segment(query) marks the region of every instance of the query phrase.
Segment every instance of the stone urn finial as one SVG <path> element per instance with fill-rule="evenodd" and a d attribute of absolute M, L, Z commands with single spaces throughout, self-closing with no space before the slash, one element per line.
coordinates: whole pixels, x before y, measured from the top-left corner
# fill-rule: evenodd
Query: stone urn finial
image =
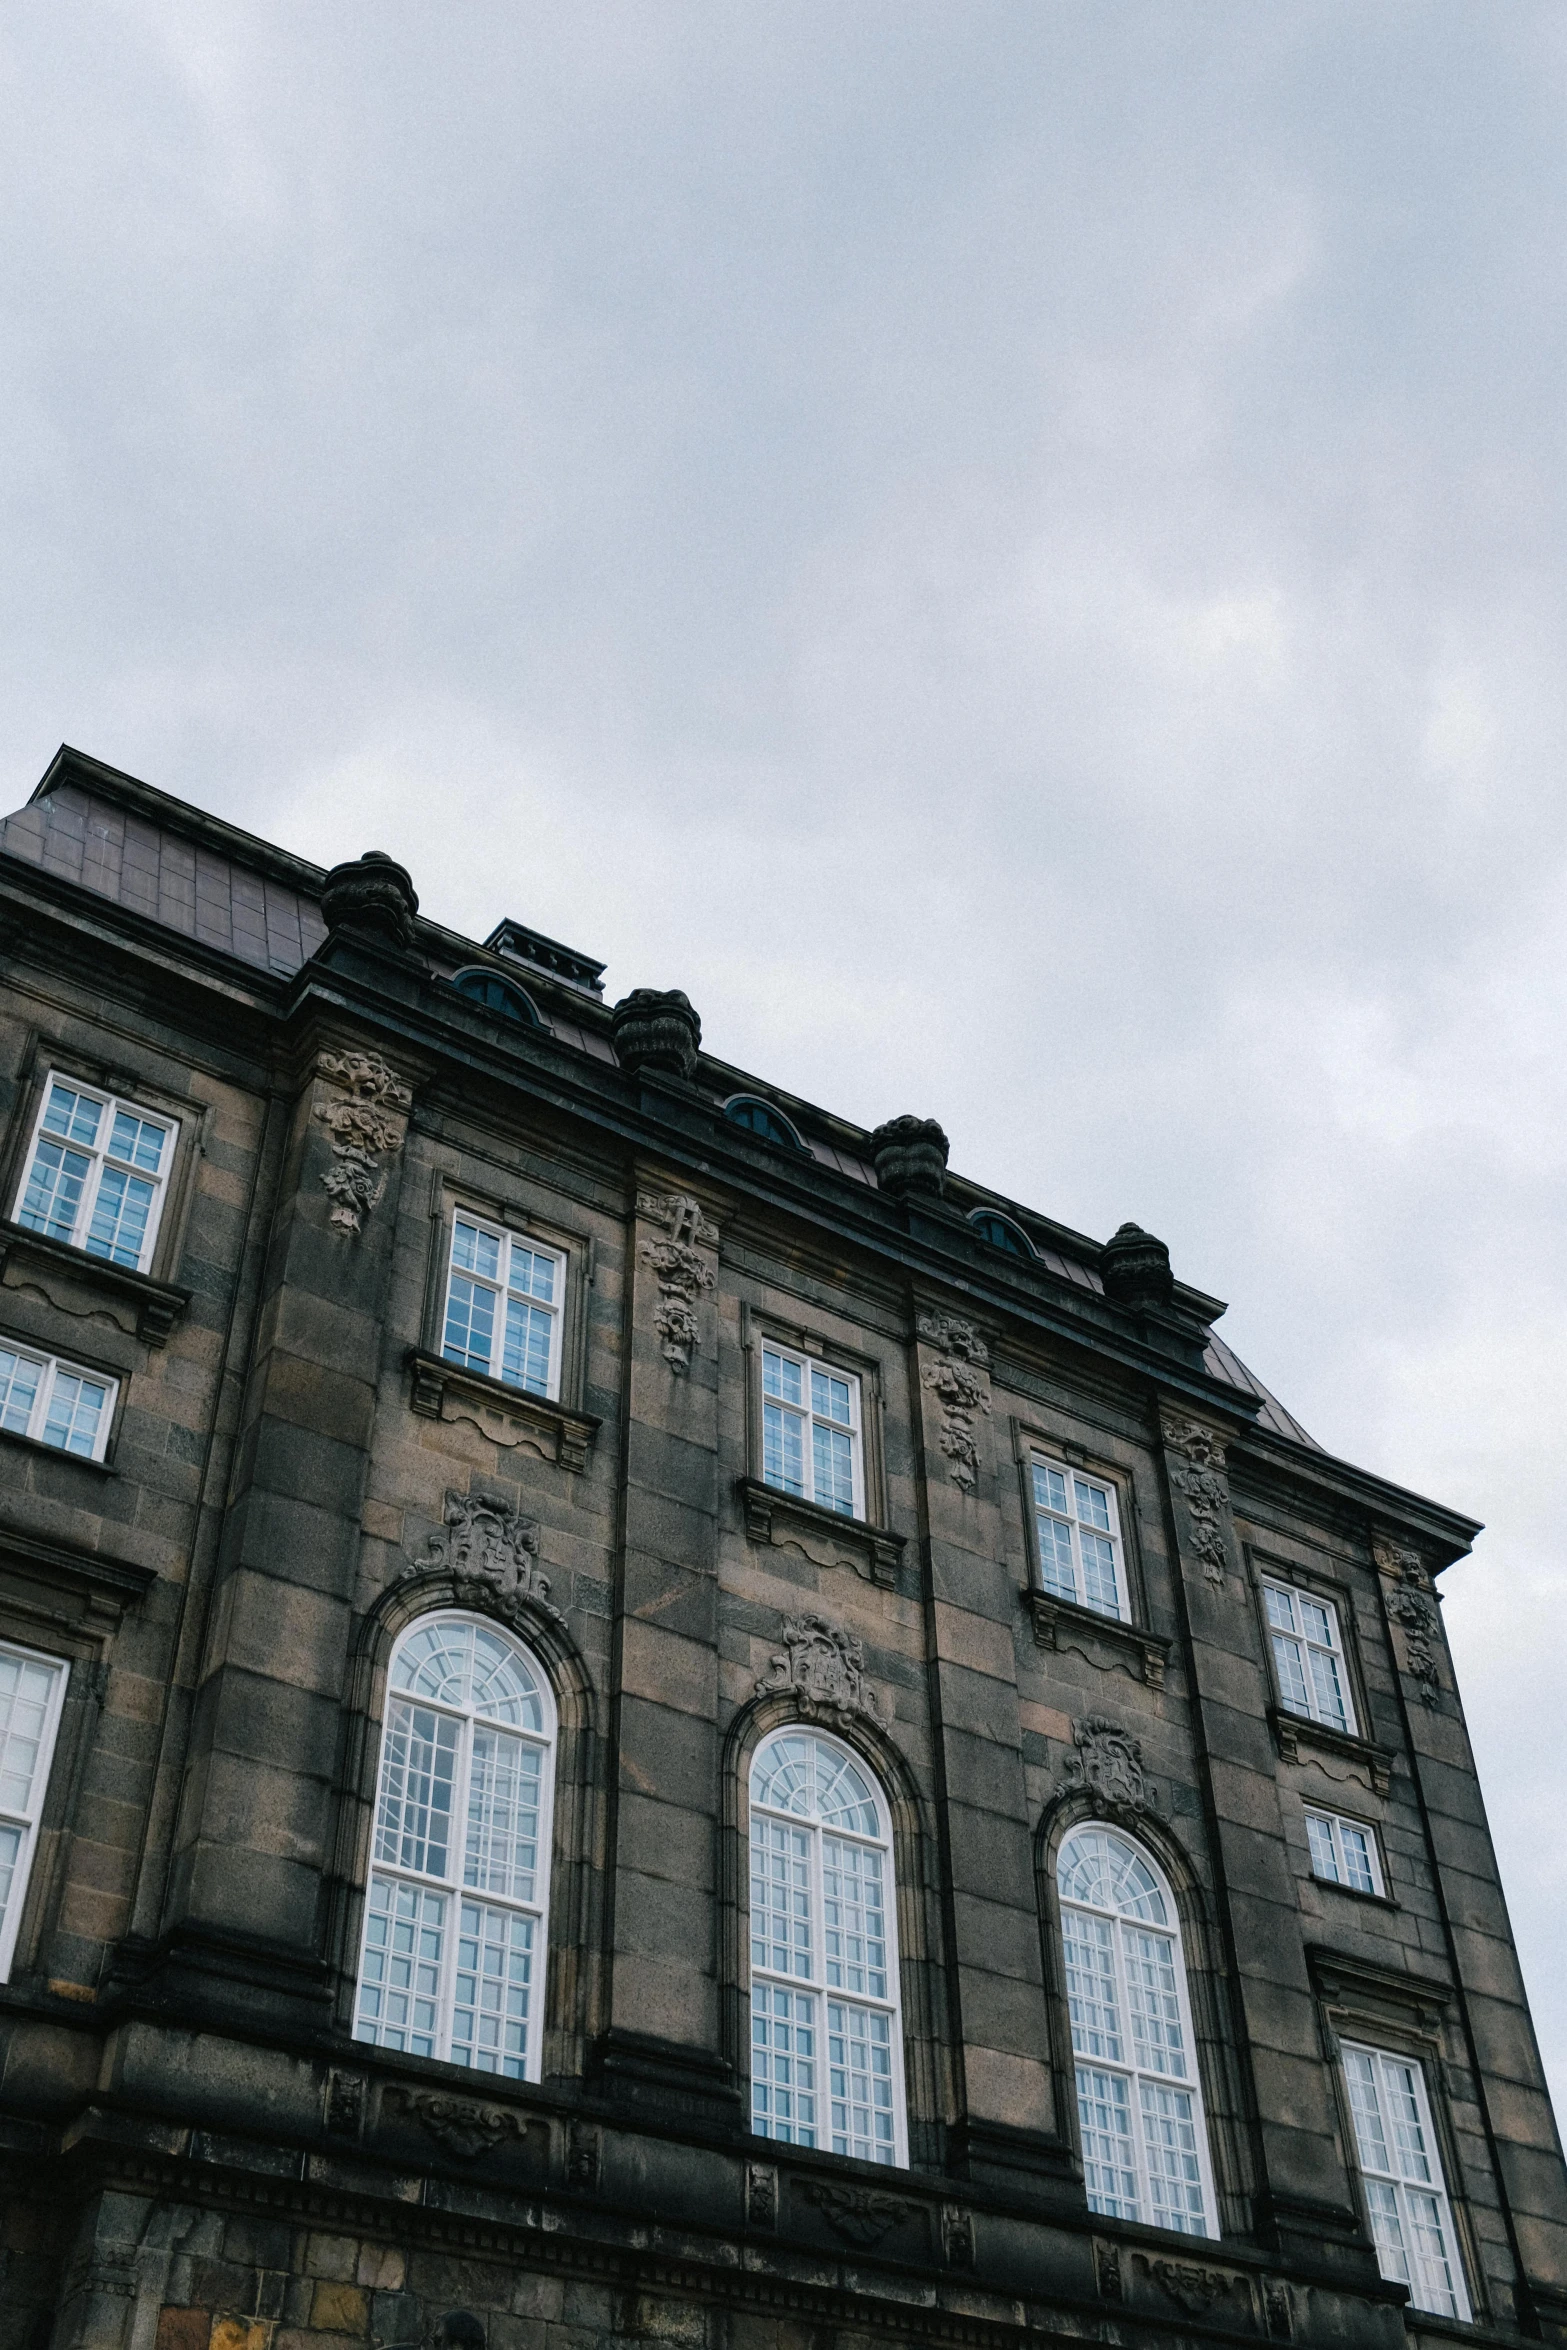
<path fill-rule="evenodd" d="M 635 1077 L 651 1073 L 690 1078 L 696 1064 L 701 1038 L 701 1020 L 683 990 L 661 991 L 635 988 L 612 1008 L 611 1029 L 617 1058 L 627 1073 Z"/>
<path fill-rule="evenodd" d="M 871 1155 L 881 1190 L 894 1199 L 917 1197 L 939 1198 L 944 1193 L 949 1145 L 945 1132 L 936 1121 L 905 1115 L 880 1125 L 871 1135 Z"/>
<path fill-rule="evenodd" d="M 371 934 L 404 949 L 414 944 L 418 898 L 408 871 L 386 852 L 371 850 L 356 859 L 338 864 L 327 875 L 320 895 L 323 915 L 332 934 L 342 930 Z"/>
<path fill-rule="evenodd" d="M 1136 1311 L 1172 1303 L 1173 1279 L 1168 1248 L 1163 1242 L 1131 1221 L 1123 1224 L 1101 1250 L 1100 1269 L 1105 1292 L 1113 1301 Z"/>

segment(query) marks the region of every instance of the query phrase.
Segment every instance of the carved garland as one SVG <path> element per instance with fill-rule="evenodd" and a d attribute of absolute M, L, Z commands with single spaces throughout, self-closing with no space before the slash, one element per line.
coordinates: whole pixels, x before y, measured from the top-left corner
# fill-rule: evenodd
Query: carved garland
<path fill-rule="evenodd" d="M 664 1356 L 677 1376 L 687 1373 L 700 1336 L 696 1307 L 701 1296 L 715 1286 L 715 1275 L 701 1252 L 701 1244 L 716 1245 L 718 1231 L 704 1215 L 698 1202 L 687 1195 L 637 1194 L 637 1214 L 666 1226 L 666 1238 L 644 1240 L 638 1253 L 653 1268 L 660 1299 L 655 1318 Z"/>
<path fill-rule="evenodd" d="M 1206 1578 L 1216 1587 L 1224 1586 L 1229 1559 L 1223 1524 L 1229 1507 L 1224 1445 L 1214 1431 L 1198 1422 L 1168 1416 L 1162 1423 L 1165 1444 L 1174 1457 L 1170 1463 L 1170 1479 L 1185 1500 L 1191 1524 L 1190 1547 L 1202 1565 Z"/>
<path fill-rule="evenodd" d="M 385 1191 L 386 1175 L 380 1161 L 402 1147 L 413 1093 L 377 1055 L 358 1051 L 324 1052 L 317 1058 L 316 1074 L 342 1090 L 316 1106 L 315 1116 L 328 1127 L 333 1164 L 321 1177 L 332 1203 L 330 1224 L 355 1236 Z"/>
<path fill-rule="evenodd" d="M 860 1717 L 883 1729 L 888 1725 L 881 1701 L 864 1679 L 863 1649 L 857 1638 L 818 1615 L 808 1614 L 786 1618 L 782 1627 L 783 1648 L 772 1654 L 767 1672 L 757 1677 L 756 1692 L 760 1697 L 787 1691 L 795 1695 L 804 1718 L 844 1728 Z"/>
<path fill-rule="evenodd" d="M 429 1537 L 427 1561 L 407 1565 L 405 1576 L 444 1570 L 451 1575 L 456 1603 L 497 1616 L 514 1628 L 523 1628 L 530 1607 L 558 1623 L 565 1619 L 549 1597 L 550 1581 L 539 1570 L 539 1529 L 536 1521 L 520 1514 L 515 1505 L 498 1496 L 466 1495 L 448 1490 L 445 1501 L 443 1533 Z"/>
<path fill-rule="evenodd" d="M 919 1337 L 940 1351 L 935 1360 L 925 1363 L 920 1378 L 944 1408 L 939 1442 L 950 1463 L 949 1476 L 966 1492 L 977 1483 L 979 1460 L 976 1427 L 977 1416 L 991 1413 L 987 1346 L 970 1321 L 935 1310 L 920 1313 L 917 1326 Z"/>
<path fill-rule="evenodd" d="M 1439 1705 L 1442 1685 L 1439 1667 L 1440 1619 L 1425 1563 L 1415 1551 L 1379 1539 L 1373 1546 L 1374 1560 L 1379 1571 L 1384 1608 L 1390 1624 L 1396 1621 L 1403 1629 L 1407 1672 L 1417 1683 L 1422 1704 L 1434 1709 Z"/>

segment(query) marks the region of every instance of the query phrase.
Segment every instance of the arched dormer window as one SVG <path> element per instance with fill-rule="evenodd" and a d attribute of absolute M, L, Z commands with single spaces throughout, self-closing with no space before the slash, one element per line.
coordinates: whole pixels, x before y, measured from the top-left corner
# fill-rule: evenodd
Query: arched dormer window
<path fill-rule="evenodd" d="M 1057 1866 L 1081 2149 L 1091 2210 L 1199 2236 L 1217 2235 L 1214 2190 L 1178 1917 L 1172 1893 L 1153 1860 L 1123 1833 L 1090 1821 L 1068 1833 Z"/>
<path fill-rule="evenodd" d="M 1021 1230 L 1008 1219 L 993 1211 L 979 1210 L 972 1213 L 968 1219 L 976 1234 L 990 1245 L 1009 1254 L 1023 1258 L 1031 1257 L 1035 1253 Z"/>
<path fill-rule="evenodd" d="M 515 2079 L 539 2079 L 546 1966 L 556 1710 L 545 1674 L 519 1641 L 499 1626 L 458 1614 L 421 1617 L 398 1641 L 390 1664 L 354 2031 L 361 2040 Z"/>
<path fill-rule="evenodd" d="M 752 2128 L 758 2135 L 890 2165 L 907 2164 L 907 2142 L 891 1822 L 885 1796 L 866 1766 L 836 1739 L 794 1727 L 766 1738 L 749 1773 Z"/>
<path fill-rule="evenodd" d="M 452 984 L 461 994 L 497 1016 L 524 1025 L 540 1025 L 536 1010 L 522 990 L 492 970 L 472 967 L 455 975 Z"/>
<path fill-rule="evenodd" d="M 805 1146 L 791 1124 L 775 1109 L 757 1097 L 735 1096 L 724 1105 L 723 1114 L 727 1120 L 774 1146 L 800 1152 L 805 1151 Z"/>

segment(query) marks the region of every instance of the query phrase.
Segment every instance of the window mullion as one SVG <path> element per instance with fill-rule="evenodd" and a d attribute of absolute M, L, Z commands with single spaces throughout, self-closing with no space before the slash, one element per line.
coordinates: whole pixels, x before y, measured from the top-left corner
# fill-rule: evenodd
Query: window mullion
<path fill-rule="evenodd" d="M 58 1364 L 51 1358 L 43 1358 L 40 1363 L 40 1372 L 26 1434 L 34 1441 L 41 1441 L 47 1421 Z"/>
<path fill-rule="evenodd" d="M 1111 1929 L 1123 2055 L 1122 2059 L 1129 2085 L 1129 2119 L 1138 2189 L 1138 2219 L 1145 2220 L 1152 2208 L 1151 2182 L 1149 2177 L 1140 2093 L 1140 2078 L 1135 2059 L 1135 2045 L 1125 1950 L 1125 1921 L 1116 1915 Z"/>
<path fill-rule="evenodd" d="M 457 1767 L 452 1778 L 454 1814 L 450 1844 L 448 1926 L 443 1957 L 439 2053 L 450 2062 L 455 2006 L 455 1979 L 471 1782 L 474 1720 L 470 1714 L 459 1721 Z"/>

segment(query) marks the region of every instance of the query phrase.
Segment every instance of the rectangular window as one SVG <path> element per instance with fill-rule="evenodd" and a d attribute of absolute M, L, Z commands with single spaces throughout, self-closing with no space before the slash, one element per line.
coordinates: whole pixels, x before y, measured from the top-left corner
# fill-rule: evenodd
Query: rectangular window
<path fill-rule="evenodd" d="M 35 1355 L 0 1341 L 0 1429 L 85 1458 L 102 1460 L 107 1443 L 118 1384 L 49 1356 Z"/>
<path fill-rule="evenodd" d="M 1336 1605 L 1298 1589 L 1268 1582 L 1263 1587 L 1281 1703 L 1286 1710 L 1351 1735 L 1357 1731 Z"/>
<path fill-rule="evenodd" d="M 1032 1480 L 1042 1588 L 1060 1599 L 1124 1621 L 1129 1616 L 1115 1493 L 1108 1484 L 1044 1458 L 1032 1462 Z"/>
<path fill-rule="evenodd" d="M 114 1264 L 145 1272 L 151 1263 L 178 1126 L 139 1107 L 53 1074 L 48 1079 L 15 1211 L 15 1222 Z"/>
<path fill-rule="evenodd" d="M 762 1349 L 763 1482 L 849 1518 L 864 1516 L 861 1435 L 860 1382 L 854 1375 L 769 1341 Z"/>
<path fill-rule="evenodd" d="M 20 1919 L 37 1844 L 41 1814 L 68 1672 L 63 1661 L 0 1641 L 0 1981 L 8 1980 Z"/>
<path fill-rule="evenodd" d="M 1465 2322 L 1470 2316 L 1452 2214 L 1420 2064 L 1381 2050 L 1344 2044 L 1343 2053 L 1360 2166 L 1381 2274 L 1408 2285 L 1414 2306 Z"/>
<path fill-rule="evenodd" d="M 536 1395 L 553 1398 L 559 1395 L 565 1257 L 498 1226 L 458 1211 L 453 1223 L 442 1345 L 443 1358 Z"/>
<path fill-rule="evenodd" d="M 1384 1895 L 1385 1888 L 1375 1833 L 1368 1825 L 1336 1814 L 1307 1810 L 1306 1821 L 1314 1877 L 1365 1894 Z"/>

